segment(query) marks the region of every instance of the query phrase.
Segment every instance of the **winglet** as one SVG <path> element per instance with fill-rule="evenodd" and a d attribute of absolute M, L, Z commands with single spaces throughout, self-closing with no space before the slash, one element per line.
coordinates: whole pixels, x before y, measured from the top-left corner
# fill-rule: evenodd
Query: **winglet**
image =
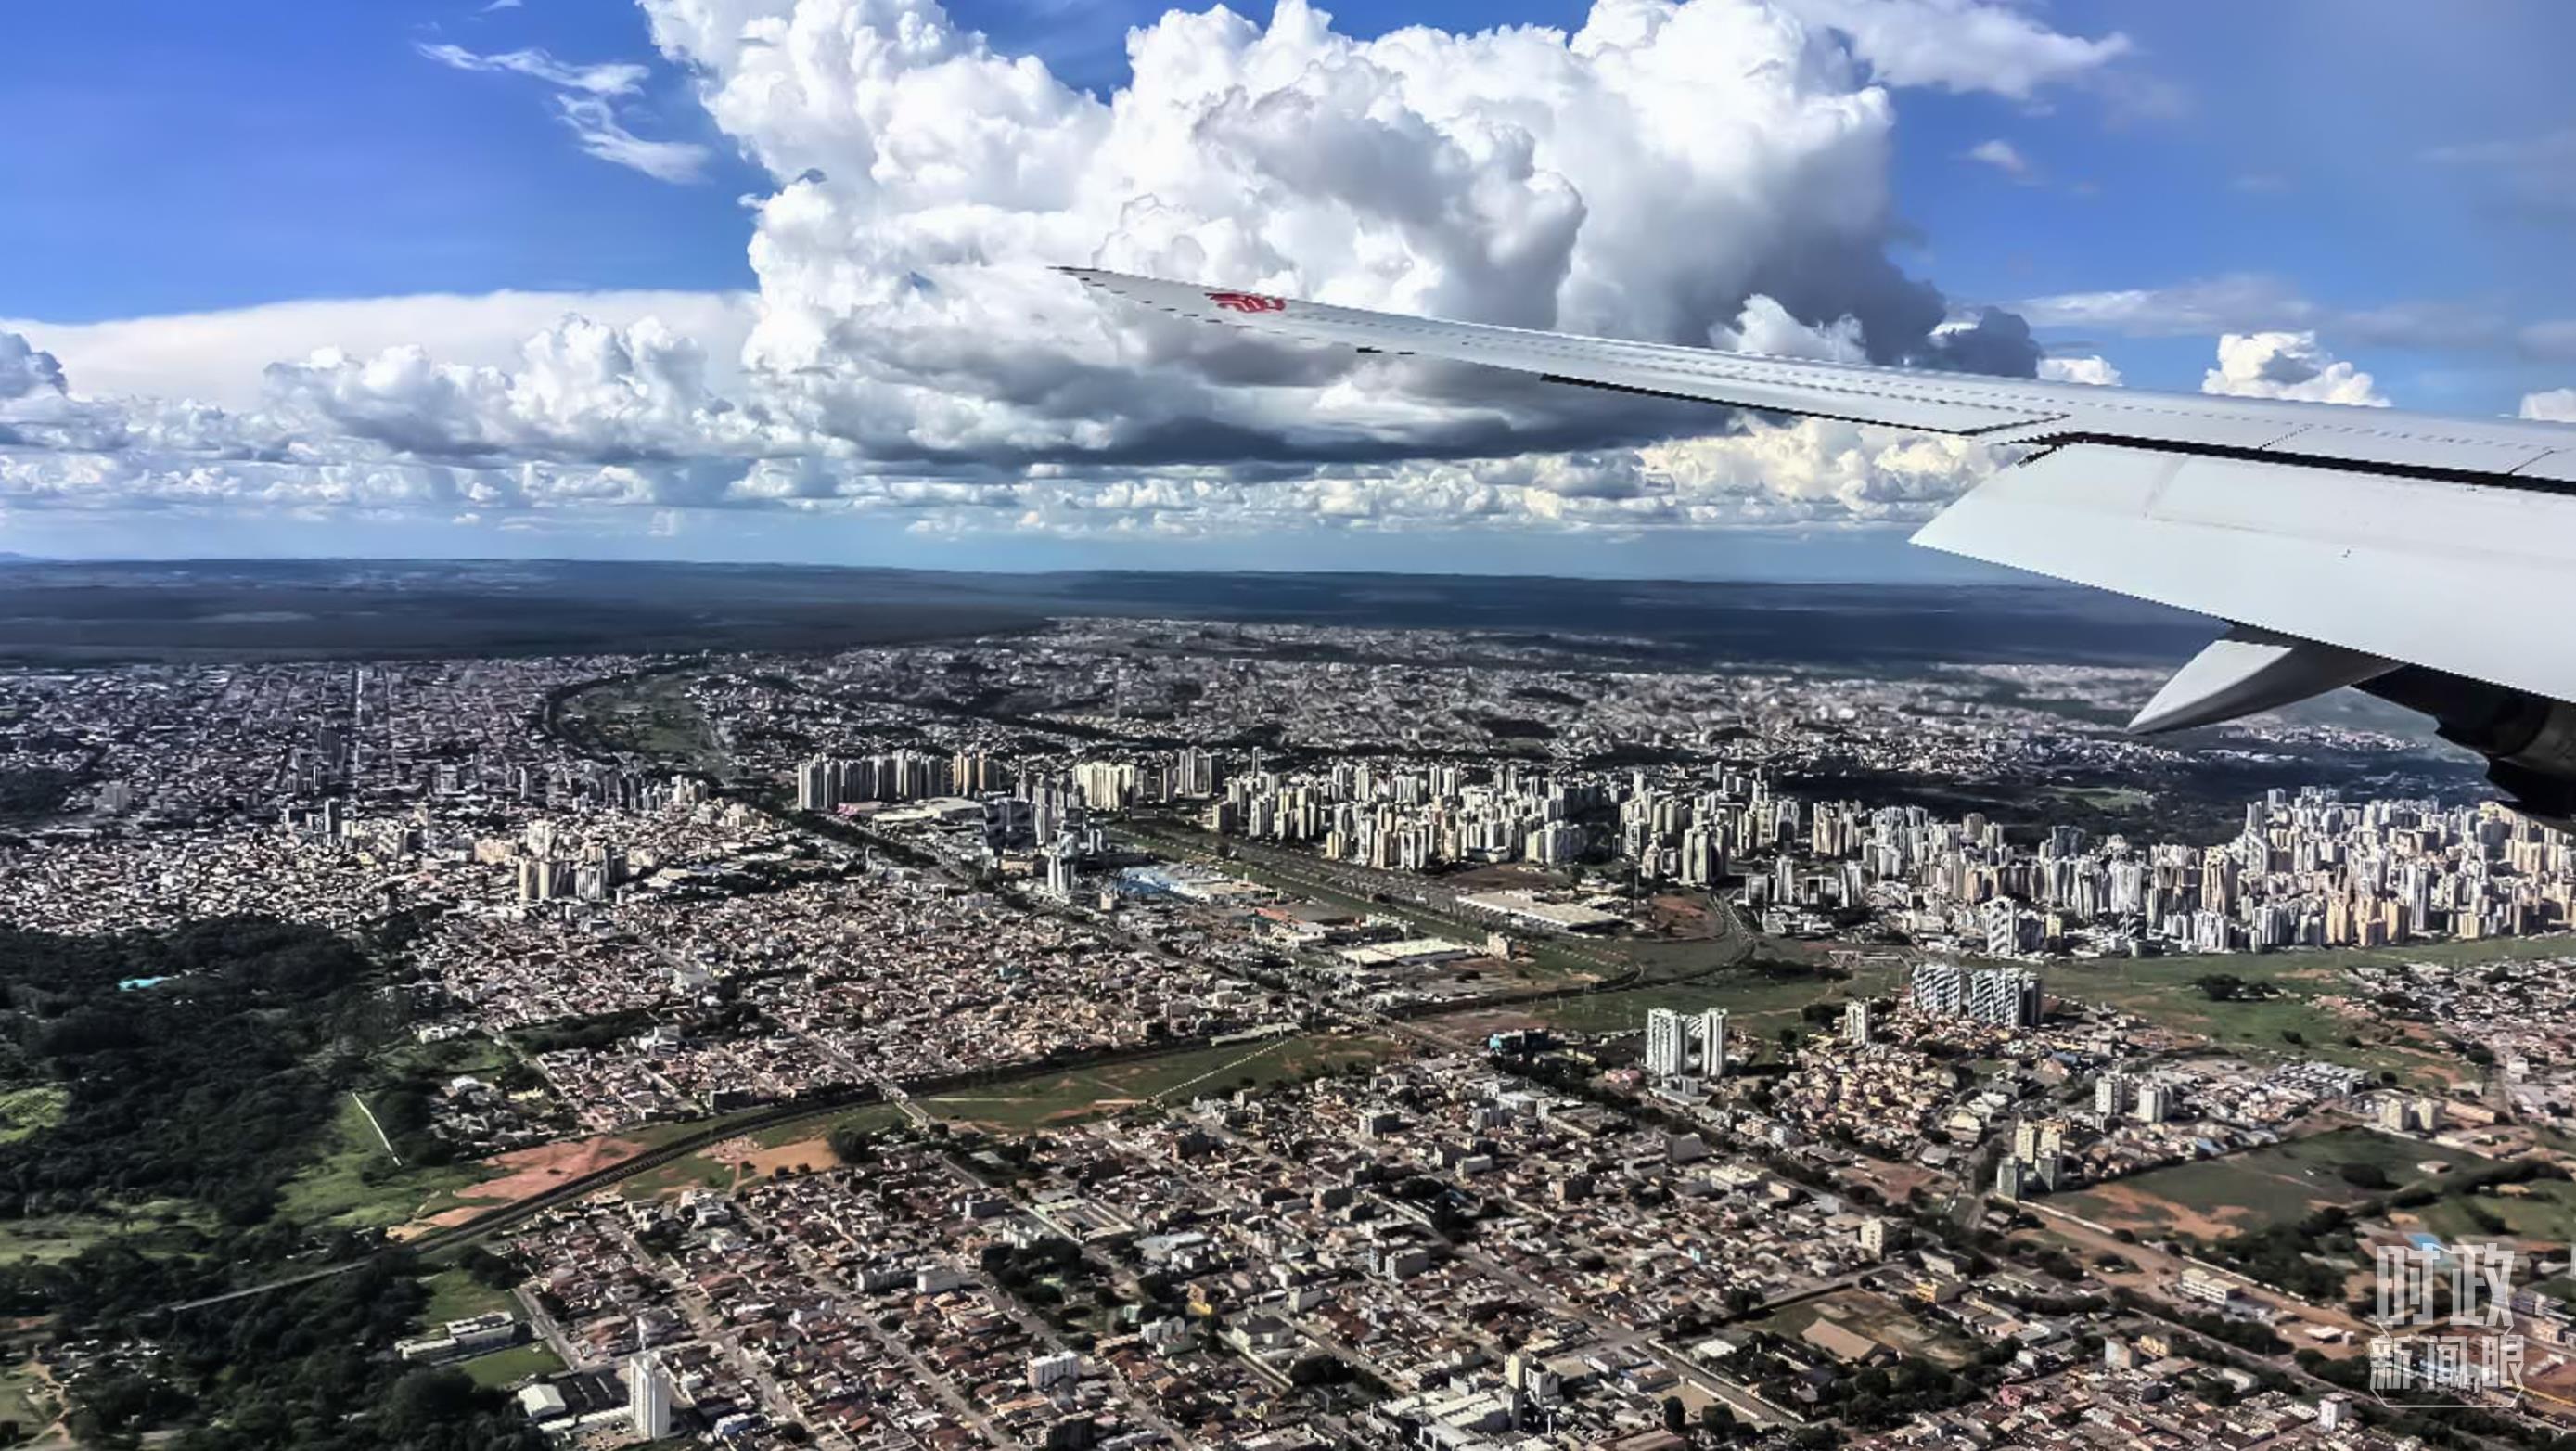
<path fill-rule="evenodd" d="M 2237 626 L 2186 663 L 2128 725 L 2132 733 L 2153 734 L 2218 723 L 2281 706 L 2386 674 L 2397 662 L 2345 648 Z"/>

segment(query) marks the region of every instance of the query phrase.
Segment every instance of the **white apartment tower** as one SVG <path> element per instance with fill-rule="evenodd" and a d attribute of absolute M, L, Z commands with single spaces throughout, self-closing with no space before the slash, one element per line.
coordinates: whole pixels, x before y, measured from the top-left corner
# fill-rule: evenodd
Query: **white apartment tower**
<path fill-rule="evenodd" d="M 1060 838 L 1054 847 L 1044 854 L 1046 893 L 1059 901 L 1072 901 L 1080 882 L 1078 872 L 1079 847 L 1075 838 L 1069 834 Z"/>
<path fill-rule="evenodd" d="M 2096 1078 L 2094 1112 L 2106 1121 L 2116 1117 L 2128 1107 L 2129 1083 L 2123 1074 L 2107 1072 Z"/>
<path fill-rule="evenodd" d="M 1697 1043 L 1700 1053 L 1701 1072 L 1704 1077 L 1715 1078 L 1724 1076 L 1728 1065 L 1726 1042 L 1728 1015 L 1724 1009 L 1710 1009 L 1700 1014 L 1697 1023 Z"/>
<path fill-rule="evenodd" d="M 1689 1037 L 1681 1015 L 1669 1009 L 1657 1008 L 1649 1011 L 1647 1022 L 1644 1065 L 1648 1072 L 1660 1077 L 1677 1077 L 1688 1071 Z"/>
<path fill-rule="evenodd" d="M 2164 1084 L 2144 1083 L 2137 1087 L 2134 1097 L 2134 1116 L 2140 1123 L 2159 1124 L 2167 1122 L 2172 1112 L 2171 1091 Z"/>
<path fill-rule="evenodd" d="M 656 1356 L 648 1350 L 634 1356 L 628 1363 L 629 1410 L 635 1432 L 648 1440 L 657 1440 L 671 1435 L 673 1418 L 671 1385 Z"/>

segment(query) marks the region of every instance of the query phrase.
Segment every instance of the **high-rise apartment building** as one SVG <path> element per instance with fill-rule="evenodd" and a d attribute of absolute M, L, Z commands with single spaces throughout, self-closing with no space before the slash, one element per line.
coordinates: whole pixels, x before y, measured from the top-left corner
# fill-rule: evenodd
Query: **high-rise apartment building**
<path fill-rule="evenodd" d="M 669 1437 L 673 1428 L 671 1385 L 655 1354 L 648 1351 L 633 1356 L 627 1367 L 630 1415 L 635 1433 L 649 1441 Z"/>
<path fill-rule="evenodd" d="M 1669 1009 L 1656 1008 L 1648 1012 L 1644 1065 L 1647 1071 L 1660 1077 L 1679 1077 L 1688 1070 L 1689 1036 L 1682 1015 Z"/>

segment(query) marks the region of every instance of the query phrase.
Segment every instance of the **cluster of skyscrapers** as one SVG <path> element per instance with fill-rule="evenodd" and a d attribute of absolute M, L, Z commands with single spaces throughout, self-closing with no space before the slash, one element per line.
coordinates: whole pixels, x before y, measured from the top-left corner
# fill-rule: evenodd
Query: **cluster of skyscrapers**
<path fill-rule="evenodd" d="M 1851 803 L 1826 803 L 1814 811 L 1804 865 L 1787 849 L 1746 888 L 1750 906 L 1869 907 L 1918 939 L 1944 935 L 2001 956 L 2088 947 L 2115 952 L 2151 940 L 2189 951 L 2255 950 L 2301 946 L 2372 946 L 2431 936 L 2483 937 L 2520 934 L 2566 924 L 2576 903 L 2576 844 L 2496 806 L 2445 807 L 2429 802 L 2343 800 L 2313 788 L 2249 803 L 2238 836 L 2220 845 L 2133 844 L 2118 836 L 2095 840 L 2069 825 L 2049 829 L 2031 848 L 2015 844 L 1997 824 L 1974 815 L 1952 823 L 1915 807 L 1868 810 Z"/>
<path fill-rule="evenodd" d="M 1203 800 L 1215 795 L 1221 772 L 1216 754 L 1196 747 L 1184 747 L 1167 755 L 1149 755 L 1133 759 L 1091 760 L 1078 763 L 1070 770 L 1071 779 L 1089 805 L 1104 810 L 1124 810 L 1141 804 L 1156 805 L 1186 800 Z"/>
<path fill-rule="evenodd" d="M 625 854 L 603 840 L 574 846 L 562 841 L 555 822 L 547 818 L 531 823 L 518 844 L 517 871 L 517 895 L 522 904 L 564 899 L 597 902 L 609 901 L 618 886 L 627 879 L 628 867 Z"/>
<path fill-rule="evenodd" d="M 2094 1107 L 2097 1121 L 2106 1124 L 2125 1115 L 2145 1124 L 2160 1124 L 2169 1120 L 2174 1108 L 2172 1089 L 2166 1084 L 2113 1071 L 2104 1073 L 2095 1080 Z"/>
<path fill-rule="evenodd" d="M 889 752 L 849 758 L 818 756 L 801 763 L 797 772 L 797 809 L 827 812 L 841 805 L 860 802 L 897 802 L 1008 791 L 1012 777 L 1007 767 L 988 754 L 964 752 L 949 754 L 900 749 Z"/>
<path fill-rule="evenodd" d="M 1211 831 L 1286 842 L 1313 843 L 1329 858 L 1390 870 L 1420 870 L 1448 864 L 1528 861 L 1552 867 L 1610 853 L 1635 862 L 1646 877 L 1712 887 L 1726 877 L 1732 854 L 1747 840 L 1767 839 L 1778 818 L 1763 783 L 1751 776 L 1722 772 L 1714 790 L 1679 790 L 1651 783 L 1646 774 L 1541 770 L 1506 761 L 1486 770 L 1445 763 L 1413 766 L 1343 760 L 1326 768 L 1282 774 L 1255 770 L 1226 782 L 1223 798 L 1208 809 L 1203 824 Z"/>
<path fill-rule="evenodd" d="M 521 804 L 559 807 L 585 804 L 637 814 L 646 814 L 675 806 L 695 805 L 707 798 L 705 783 L 686 775 L 648 773 L 595 762 L 559 764 L 551 768 L 510 765 L 504 779 L 507 794 Z"/>
<path fill-rule="evenodd" d="M 2065 1181 L 2065 1123 L 2056 1119 L 2016 1120 L 2008 1154 L 1997 1161 L 1994 1190 L 2000 1197 L 2016 1200 L 2033 1193 L 2056 1191 Z"/>

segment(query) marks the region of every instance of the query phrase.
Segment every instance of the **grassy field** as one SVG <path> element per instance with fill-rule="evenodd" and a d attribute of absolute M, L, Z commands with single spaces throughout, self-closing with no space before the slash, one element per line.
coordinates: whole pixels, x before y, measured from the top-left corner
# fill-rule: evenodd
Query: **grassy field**
<path fill-rule="evenodd" d="M 1382 1062 L 1410 1051 L 1394 1039 L 1373 1035 L 1300 1035 L 1259 1043 L 1239 1044 L 1110 1065 L 923 1099 L 922 1106 L 944 1119 L 1001 1131 L 1024 1131 L 1106 1114 L 1150 1100 L 1176 1104 L 1197 1096 L 1229 1093 L 1244 1086 L 1300 1081 Z"/>
<path fill-rule="evenodd" d="M 139 1249 L 150 1249 L 154 1241 L 177 1229 L 203 1229 L 213 1222 L 204 1210 L 191 1202 L 171 1199 L 130 1206 L 121 1212 L 50 1216 L 0 1221 L 0 1263 L 51 1262 L 72 1258 L 90 1246 L 114 1240 Z"/>
<path fill-rule="evenodd" d="M 561 1359 L 544 1344 L 531 1342 L 459 1362 L 459 1366 L 476 1385 L 488 1388 L 505 1389 L 531 1377 L 555 1374 L 565 1368 Z"/>
<path fill-rule="evenodd" d="M 908 1120 L 900 1108 L 891 1104 L 877 1104 L 851 1110 L 827 1119 L 801 1121 L 768 1127 L 746 1136 L 749 1141 L 765 1149 L 774 1149 L 827 1137 L 834 1131 L 845 1126 L 870 1133 L 900 1126 Z"/>
<path fill-rule="evenodd" d="M 2434 943 L 2361 953 L 2408 961 L 2460 963 L 2539 960 L 2553 958 L 2576 958 L 2576 934 L 2561 933 L 2545 936 Z"/>
<path fill-rule="evenodd" d="M 737 1178 L 736 1167 L 718 1150 L 737 1140 L 724 1140 L 622 1181 L 618 1191 L 628 1199 L 663 1197 L 696 1187 L 730 1188 Z M 871 1104 L 839 1113 L 754 1129 L 739 1138 L 758 1149 L 774 1149 L 824 1138 L 834 1126 L 847 1123 L 877 1128 L 896 1126 L 905 1120 L 901 1109 L 891 1104 Z M 621 1136 L 649 1149 L 709 1128 L 708 1120 L 651 1123 L 620 1132 Z M 732 1113 L 712 1122 L 747 1119 L 768 1111 L 765 1106 Z"/>
<path fill-rule="evenodd" d="M 2379 1192 L 2354 1187 L 2338 1171 L 2345 1164 L 2373 1164 L 2400 1186 L 2426 1178 L 2417 1166 L 2431 1161 L 2457 1168 L 2485 1161 L 2425 1142 L 2400 1139 L 2365 1129 L 2351 1127 L 2221 1158 L 2176 1165 L 2056 1197 L 2051 1203 L 2095 1222 L 2152 1236 L 2178 1232 L 2211 1238 L 2295 1222 L 2321 1207 L 2353 1205 Z"/>
<path fill-rule="evenodd" d="M 2418 1087 L 2439 1088 L 2462 1080 L 2468 1070 L 2455 1059 L 2411 1041 L 2393 1026 L 2339 1013 L 2317 1001 L 2350 991 L 2345 969 L 2362 961 L 2421 960 L 2468 962 L 2576 955 L 2576 940 L 2563 937 L 2444 944 L 2396 949 L 2343 949 L 2263 954 L 2229 954 L 2090 961 L 2047 967 L 2042 976 L 2050 994 L 2108 1006 L 2171 1029 L 2200 1036 L 2223 1048 L 2311 1057 L 2377 1072 L 2389 1072 Z M 2252 1001 L 2213 1001 L 2197 983 L 2208 975 L 2225 975 L 2270 989 L 2276 995 Z"/>
<path fill-rule="evenodd" d="M 430 1295 L 420 1322 L 425 1327 L 499 1310 L 516 1310 L 516 1302 L 507 1291 L 493 1289 L 477 1282 L 461 1270 L 450 1268 L 424 1277 L 422 1282 Z"/>
<path fill-rule="evenodd" d="M 728 1190 L 736 1180 L 736 1168 L 717 1159 L 710 1149 L 685 1156 L 622 1180 L 618 1185 L 619 1194 L 630 1200 L 654 1198 L 678 1194 L 688 1189 L 700 1187 Z"/>
<path fill-rule="evenodd" d="M 458 1204 L 460 1194 L 488 1177 L 489 1172 L 473 1162 L 430 1167 L 396 1165 L 354 1099 L 343 1096 L 340 1114 L 324 1141 L 321 1154 L 286 1184 L 281 1211 L 291 1217 L 351 1227 L 390 1227 Z"/>
<path fill-rule="evenodd" d="M 2558 1180 L 2539 1180 L 2519 1187 L 2520 1193 L 2454 1193 L 2422 1208 L 2400 1213 L 2393 1222 L 2436 1235 L 2443 1240 L 2503 1238 L 2546 1246 L 2554 1255 L 2576 1240 L 2576 1183 Z M 2501 1230 L 2490 1228 L 2485 1220 L 2503 1225 Z"/>
<path fill-rule="evenodd" d="M 715 736 L 710 722 L 689 696 L 690 674 L 671 673 L 601 686 L 584 692 L 564 704 L 566 718 L 589 727 L 605 738 L 629 749 L 675 759 L 685 764 L 697 764 L 715 752 Z"/>

